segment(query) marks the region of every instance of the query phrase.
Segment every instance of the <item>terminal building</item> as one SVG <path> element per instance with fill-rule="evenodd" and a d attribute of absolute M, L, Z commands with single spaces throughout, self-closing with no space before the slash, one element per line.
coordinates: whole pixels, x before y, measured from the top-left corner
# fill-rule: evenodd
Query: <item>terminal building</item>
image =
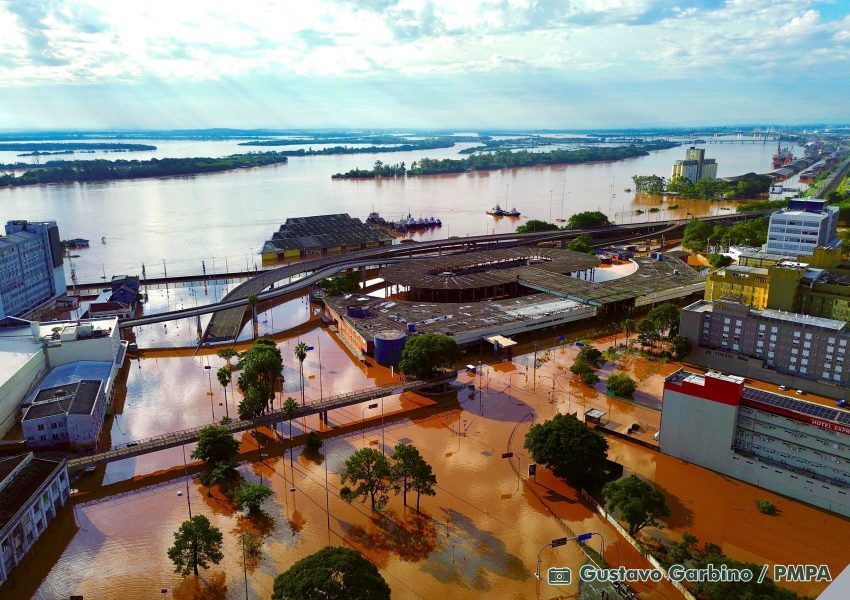
<path fill-rule="evenodd" d="M 850 345 L 850 327 L 847 321 L 823 318 L 771 309 L 757 309 L 732 301 L 709 301 L 701 300 L 683 308 L 681 313 L 680 334 L 687 337 L 693 348 L 687 359 L 695 364 L 708 368 L 720 369 L 753 378 L 810 391 L 831 397 L 850 399 L 850 361 L 847 356 Z"/>
<path fill-rule="evenodd" d="M 717 175 L 717 164 L 715 159 L 705 159 L 705 149 L 693 147 L 689 147 L 686 151 L 686 156 L 685 160 L 677 160 L 672 169 L 671 180 L 681 177 L 688 179 L 691 183 L 695 183 L 701 179 L 716 179 Z"/>
<path fill-rule="evenodd" d="M 373 227 L 347 214 L 334 214 L 317 216 L 288 218 L 264 245 L 261 252 L 263 264 L 268 264 L 283 261 L 336 255 L 366 249 L 392 245 L 394 238 L 384 231 Z"/>
<path fill-rule="evenodd" d="M 6 235 L 0 237 L 0 320 L 10 316 L 23 316 L 48 301 L 66 293 L 63 259 L 63 247 L 60 240 L 56 221 L 36 222 L 14 220 L 7 222 L 5 227 Z"/>
<path fill-rule="evenodd" d="M 744 378 L 712 372 L 702 375 L 679 370 L 665 380 L 660 431 L 660 450 L 665 453 L 758 486 L 850 517 L 850 411 L 837 406 L 835 402 L 804 396 L 788 395 L 745 386 Z"/>
<path fill-rule="evenodd" d="M 21 563 L 27 553 L 67 501 L 70 494 L 69 479 L 65 460 L 58 461 L 35 457 L 31 452 L 16 456 L 0 457 L 0 586 L 6 581 L 14 567 Z"/>
<path fill-rule="evenodd" d="M 811 255 L 816 247 L 837 247 L 841 244 L 837 234 L 839 215 L 837 206 L 828 206 L 825 200 L 813 199 L 793 199 L 788 201 L 788 206 L 770 215 L 767 244 L 765 250 L 770 253 L 781 254 L 790 254 L 794 256 Z"/>

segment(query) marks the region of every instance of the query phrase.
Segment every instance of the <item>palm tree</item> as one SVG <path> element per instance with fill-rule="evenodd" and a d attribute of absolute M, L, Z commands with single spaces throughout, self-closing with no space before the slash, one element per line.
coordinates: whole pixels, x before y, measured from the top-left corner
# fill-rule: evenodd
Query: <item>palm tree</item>
<path fill-rule="evenodd" d="M 626 347 L 628 348 L 630 335 L 635 329 L 635 322 L 631 319 L 624 319 L 623 326 L 625 330 L 626 343 Z"/>
<path fill-rule="evenodd" d="M 227 397 L 227 386 L 231 383 L 232 379 L 232 372 L 228 364 L 221 367 L 217 370 L 217 378 L 220 384 L 224 388 L 225 401 L 226 415 L 229 419 L 229 413 Z"/>
<path fill-rule="evenodd" d="M 302 402 L 302 407 L 305 403 L 304 390 L 304 378 L 303 363 L 307 356 L 308 346 L 303 342 L 299 342 L 294 349 L 294 353 L 300 364 L 300 378 Z"/>

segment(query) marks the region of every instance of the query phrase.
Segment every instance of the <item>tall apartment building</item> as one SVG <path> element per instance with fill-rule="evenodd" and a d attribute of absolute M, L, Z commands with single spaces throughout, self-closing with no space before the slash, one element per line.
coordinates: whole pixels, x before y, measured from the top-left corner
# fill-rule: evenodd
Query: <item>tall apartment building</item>
<path fill-rule="evenodd" d="M 838 207 L 828 206 L 825 200 L 813 199 L 791 199 L 787 207 L 772 214 L 769 221 L 768 240 L 765 248 L 768 253 L 789 254 L 796 256 L 811 255 L 816 247 L 836 247 L 841 244 L 837 234 L 838 218 Z"/>
<path fill-rule="evenodd" d="M 678 177 L 684 177 L 694 183 L 701 179 L 716 179 L 717 175 L 717 165 L 715 159 L 705 159 L 705 149 L 693 147 L 689 147 L 686 151 L 686 156 L 685 160 L 677 160 L 672 169 L 671 179 Z"/>
<path fill-rule="evenodd" d="M 746 386 L 743 378 L 712 372 L 701 375 L 680 370 L 665 379 L 660 431 L 660 451 L 747 482 L 850 517 L 850 411 L 817 399 L 771 392 Z"/>
<path fill-rule="evenodd" d="M 850 345 L 850 327 L 847 322 L 771 309 L 756 309 L 736 302 L 700 300 L 682 309 L 680 332 L 693 344 L 689 360 L 704 367 L 719 369 L 746 376 L 804 389 L 838 398 L 850 398 L 850 372 L 848 356 Z"/>
<path fill-rule="evenodd" d="M 55 517 L 70 496 L 69 479 L 65 460 L 58 461 L 35 457 L 31 452 L 16 456 L 0 457 L 0 585 L 4 582 L 16 565 L 20 564 L 29 550 Z"/>
<path fill-rule="evenodd" d="M 63 252 L 56 221 L 34 222 L 16 220 L 5 223 L 6 236 L 0 236 L 0 319 L 10 316 L 20 316 L 43 302 L 66 292 L 63 261 Z"/>

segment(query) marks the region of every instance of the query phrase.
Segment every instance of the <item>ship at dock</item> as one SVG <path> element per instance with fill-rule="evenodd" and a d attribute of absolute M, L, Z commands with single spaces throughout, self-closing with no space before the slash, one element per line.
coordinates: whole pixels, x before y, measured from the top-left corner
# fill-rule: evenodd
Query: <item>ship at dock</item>
<path fill-rule="evenodd" d="M 406 233 L 410 231 L 423 230 L 442 226 L 442 220 L 434 217 L 422 218 L 415 218 L 409 213 L 406 218 L 396 221 L 387 220 L 380 216 L 378 212 L 373 211 L 367 217 L 365 222 L 371 225 L 384 228 L 397 233 Z"/>
<path fill-rule="evenodd" d="M 794 162 L 795 158 L 792 151 L 789 147 L 782 148 L 778 142 L 777 145 L 777 150 L 772 159 L 772 165 L 774 169 L 776 169 L 790 166 Z"/>

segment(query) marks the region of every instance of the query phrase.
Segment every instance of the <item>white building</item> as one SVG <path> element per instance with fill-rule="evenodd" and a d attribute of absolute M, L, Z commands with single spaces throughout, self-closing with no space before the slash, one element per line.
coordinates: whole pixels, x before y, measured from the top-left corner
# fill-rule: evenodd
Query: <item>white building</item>
<path fill-rule="evenodd" d="M 66 292 L 63 261 L 63 252 L 56 221 L 34 222 L 17 220 L 6 222 L 6 236 L 0 236 L 0 319 L 10 316 L 22 316 L 39 305 Z"/>
<path fill-rule="evenodd" d="M 837 207 L 827 205 L 825 200 L 794 199 L 789 201 L 788 207 L 773 213 L 770 218 L 767 243 L 764 250 L 771 253 L 795 256 L 812 255 L 817 246 L 835 247 L 841 244 L 837 234 L 839 216 Z"/>
<path fill-rule="evenodd" d="M 35 400 L 39 390 L 70 385 L 86 380 L 98 380 L 102 382 L 102 393 L 108 401 L 112 393 L 114 381 L 126 355 L 127 342 L 120 339 L 117 317 L 91 320 L 41 323 L 21 321 L 21 326 L 0 329 L 0 435 L 5 435 L 14 424 L 22 409 L 26 411 Z M 33 435 L 34 443 L 41 435 Z M 95 415 L 101 423 L 103 417 Z"/>
<path fill-rule="evenodd" d="M 685 160 L 677 160 L 672 169 L 671 180 L 681 177 L 688 179 L 691 183 L 695 183 L 701 179 L 707 179 L 711 180 L 716 179 L 717 173 L 717 164 L 715 159 L 705 159 L 705 149 L 693 147 L 689 147 L 686 151 L 686 156 Z"/>
<path fill-rule="evenodd" d="M 665 380 L 660 435 L 660 448 L 662 452 L 790 497 L 845 515 L 850 517 L 850 412 L 832 402 L 812 397 L 770 392 L 745 386 L 743 378 L 711 372 L 701 376 L 680 369 Z"/>
<path fill-rule="evenodd" d="M 31 453 L 8 457 L 0 457 L 0 584 L 5 582 L 13 568 L 23 560 L 26 554 L 69 498 L 69 480 L 65 461 L 54 461 L 36 457 Z"/>

